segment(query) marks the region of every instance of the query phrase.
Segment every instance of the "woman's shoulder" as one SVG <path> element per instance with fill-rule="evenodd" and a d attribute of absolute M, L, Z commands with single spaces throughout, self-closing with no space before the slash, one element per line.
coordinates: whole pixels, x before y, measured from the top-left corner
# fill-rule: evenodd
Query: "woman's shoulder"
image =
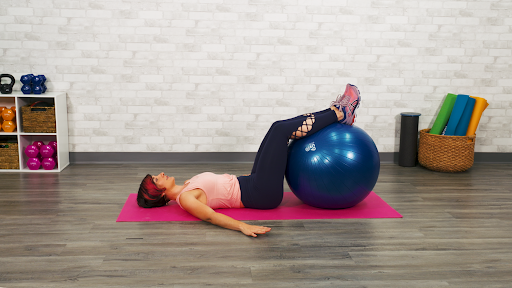
<path fill-rule="evenodd" d="M 206 204 L 206 200 L 207 201 L 205 192 L 201 189 L 199 188 L 195 188 L 197 189 L 194 189 L 183 191 L 179 194 L 176 200 L 179 206 L 183 208 L 182 205 L 181 200 L 183 199 L 187 199 L 188 197 L 192 197 L 196 199 L 205 204 Z"/>
<path fill-rule="evenodd" d="M 195 188 L 197 189 L 194 189 L 183 191 L 180 193 L 180 197 L 181 196 L 186 194 L 187 195 L 192 195 L 197 196 L 204 193 L 205 192 L 201 189 L 199 188 Z"/>

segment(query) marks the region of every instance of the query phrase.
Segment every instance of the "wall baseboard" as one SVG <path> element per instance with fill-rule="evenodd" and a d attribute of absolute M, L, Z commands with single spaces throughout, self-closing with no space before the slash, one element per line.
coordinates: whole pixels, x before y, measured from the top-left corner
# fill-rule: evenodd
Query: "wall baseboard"
<path fill-rule="evenodd" d="M 70 164 L 112 164 L 135 163 L 152 163 L 156 164 L 161 163 L 238 163 L 253 162 L 255 158 L 256 152 L 70 152 Z M 475 152 L 475 163 L 512 163 L 512 153 Z M 398 163 L 398 152 L 381 152 L 380 155 L 381 163 Z"/>

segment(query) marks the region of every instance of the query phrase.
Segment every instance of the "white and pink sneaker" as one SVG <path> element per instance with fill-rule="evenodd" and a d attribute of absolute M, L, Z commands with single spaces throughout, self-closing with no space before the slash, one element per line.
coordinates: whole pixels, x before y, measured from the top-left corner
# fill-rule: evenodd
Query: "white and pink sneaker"
<path fill-rule="evenodd" d="M 356 108 L 358 108 L 361 99 L 359 91 L 356 86 L 351 84 L 347 84 L 346 89 L 343 95 L 338 95 L 337 99 L 331 103 L 331 106 L 335 106 L 338 110 L 344 112 L 344 118 L 340 121 L 342 124 L 351 125 L 354 123 L 356 115 L 355 112 Z"/>

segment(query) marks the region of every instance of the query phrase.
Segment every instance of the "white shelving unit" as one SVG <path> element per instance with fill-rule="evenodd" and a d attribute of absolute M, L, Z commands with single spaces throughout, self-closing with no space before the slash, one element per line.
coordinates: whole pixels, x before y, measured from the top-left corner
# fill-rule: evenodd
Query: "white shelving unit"
<path fill-rule="evenodd" d="M 66 92 L 47 92 L 43 94 L 24 94 L 20 91 L 16 91 L 11 94 L 0 94 L 0 107 L 4 106 L 8 108 L 16 106 L 16 130 L 10 133 L 0 130 L 0 136 L 10 136 L 16 139 L 18 144 L 20 169 L 0 169 L 0 172 L 28 172 L 37 173 L 60 172 L 69 165 L 69 155 L 68 128 L 67 113 Z M 21 108 L 36 101 L 45 101 L 50 103 L 54 103 L 55 107 L 56 127 L 56 133 L 27 133 L 23 131 L 23 124 Z M 47 145 L 49 141 L 57 141 L 57 151 L 58 165 L 52 170 L 44 170 L 42 167 L 37 170 L 30 170 L 26 163 L 28 159 L 24 152 L 25 148 L 35 141 L 42 141 Z"/>

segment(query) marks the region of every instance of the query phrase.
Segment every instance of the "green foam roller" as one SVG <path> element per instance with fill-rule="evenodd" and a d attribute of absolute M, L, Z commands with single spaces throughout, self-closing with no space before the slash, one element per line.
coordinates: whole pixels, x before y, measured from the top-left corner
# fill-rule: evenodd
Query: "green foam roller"
<path fill-rule="evenodd" d="M 448 93 L 443 104 L 437 117 L 431 129 L 430 134 L 440 135 L 448 122 L 455 103 L 457 96 L 457 95 L 449 93 Z"/>

